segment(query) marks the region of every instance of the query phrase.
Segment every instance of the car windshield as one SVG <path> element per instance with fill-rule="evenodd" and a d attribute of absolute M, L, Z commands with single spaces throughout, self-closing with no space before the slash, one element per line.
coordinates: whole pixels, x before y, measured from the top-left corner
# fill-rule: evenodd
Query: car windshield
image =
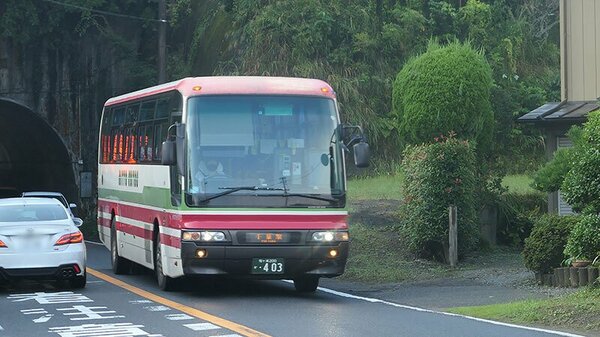
<path fill-rule="evenodd" d="M 24 192 L 22 196 L 25 197 L 47 198 L 49 198 L 54 199 L 59 201 L 66 207 L 70 206 L 69 205 L 66 199 L 63 195 L 46 194 L 40 193 L 30 193 Z"/>
<path fill-rule="evenodd" d="M 10 205 L 0 206 L 0 222 L 19 222 L 42 221 L 64 220 L 68 218 L 68 216 L 64 209 L 61 205 L 55 204 L 57 205 Z"/>

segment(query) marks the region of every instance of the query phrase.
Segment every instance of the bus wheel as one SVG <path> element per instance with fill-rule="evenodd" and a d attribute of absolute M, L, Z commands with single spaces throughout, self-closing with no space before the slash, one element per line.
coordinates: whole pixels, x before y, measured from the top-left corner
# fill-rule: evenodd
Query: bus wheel
<path fill-rule="evenodd" d="M 298 292 L 307 293 L 311 292 L 315 292 L 319 284 L 319 277 L 317 276 L 303 276 L 293 280 L 295 288 Z"/>
<path fill-rule="evenodd" d="M 159 233 L 156 237 L 155 262 L 155 271 L 158 283 L 159 288 L 165 291 L 169 291 L 174 290 L 176 280 L 164 274 L 162 262 L 162 251 L 161 246 L 160 235 Z"/>
<path fill-rule="evenodd" d="M 115 274 L 119 275 L 128 273 L 130 266 L 130 261 L 118 255 L 118 250 L 117 237 L 114 216 L 111 221 L 111 259 L 112 269 Z"/>

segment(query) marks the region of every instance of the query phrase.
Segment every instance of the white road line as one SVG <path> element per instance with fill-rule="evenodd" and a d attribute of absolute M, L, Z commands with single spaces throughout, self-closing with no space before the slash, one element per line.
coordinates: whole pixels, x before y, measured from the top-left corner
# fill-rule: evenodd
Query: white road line
<path fill-rule="evenodd" d="M 143 308 L 145 309 L 152 312 L 168 311 L 172 310 L 168 307 L 164 306 L 148 306 Z"/>
<path fill-rule="evenodd" d="M 182 320 L 190 320 L 195 318 L 186 314 L 168 314 L 170 315 L 165 315 L 165 318 L 169 320 L 177 321 Z"/>
<path fill-rule="evenodd" d="M 184 326 L 194 331 L 201 331 L 212 330 L 221 329 L 221 327 L 215 325 L 210 323 L 195 323 L 191 324 L 184 324 Z"/>
<path fill-rule="evenodd" d="M 229 334 L 227 335 L 213 335 L 209 337 L 242 337 L 241 335 L 235 334 Z"/>
<path fill-rule="evenodd" d="M 445 312 L 409 306 L 373 298 L 358 296 L 321 287 L 318 287 L 318 290 L 334 295 L 342 297 L 365 301 L 372 303 L 378 303 L 400 308 L 416 311 L 466 319 L 502 326 L 527 330 L 552 334 L 568 337 L 585 337 L 585 336 L 574 334 L 558 331 L 539 328 L 525 326 L 501 322 L 464 315 Z M 283 282 L 292 283 L 289 279 Z"/>

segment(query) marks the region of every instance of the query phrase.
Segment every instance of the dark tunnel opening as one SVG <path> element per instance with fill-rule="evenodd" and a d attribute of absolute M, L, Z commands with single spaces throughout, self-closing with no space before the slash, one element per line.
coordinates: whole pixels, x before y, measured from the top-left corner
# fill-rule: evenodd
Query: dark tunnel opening
<path fill-rule="evenodd" d="M 72 160 L 69 151 L 61 138 L 46 120 L 27 107 L 9 99 L 0 98 L 0 197 L 20 196 L 21 192 L 28 191 L 55 191 L 63 193 L 69 201 L 76 201 L 78 196 Z"/>

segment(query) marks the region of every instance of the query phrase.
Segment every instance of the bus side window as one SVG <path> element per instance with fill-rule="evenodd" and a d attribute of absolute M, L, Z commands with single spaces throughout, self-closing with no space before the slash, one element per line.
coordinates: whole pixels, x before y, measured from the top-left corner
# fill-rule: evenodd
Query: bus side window
<path fill-rule="evenodd" d="M 181 203 L 181 197 L 182 189 L 181 182 L 179 178 L 178 171 L 176 166 L 171 166 L 170 169 L 171 191 L 171 202 L 173 206 L 179 206 Z M 183 117 L 179 114 L 172 116 L 171 121 L 171 125 L 175 123 L 181 123 L 182 118 Z M 165 137 L 162 141 L 166 140 L 166 135 Z"/>
<path fill-rule="evenodd" d="M 156 144 L 155 149 L 155 153 L 154 160 L 159 161 L 160 161 L 161 157 L 161 146 L 158 144 L 162 144 L 163 140 L 167 139 L 166 138 L 168 127 L 168 122 L 166 121 L 161 121 L 160 125 L 159 123 L 155 124 L 154 137 L 154 144 Z"/>
<path fill-rule="evenodd" d="M 138 142 L 139 146 L 139 161 L 144 162 L 152 161 L 153 157 L 153 150 L 154 152 L 153 143 L 154 139 L 153 134 L 153 124 L 147 125 L 147 124 L 139 127 L 139 138 Z"/>

